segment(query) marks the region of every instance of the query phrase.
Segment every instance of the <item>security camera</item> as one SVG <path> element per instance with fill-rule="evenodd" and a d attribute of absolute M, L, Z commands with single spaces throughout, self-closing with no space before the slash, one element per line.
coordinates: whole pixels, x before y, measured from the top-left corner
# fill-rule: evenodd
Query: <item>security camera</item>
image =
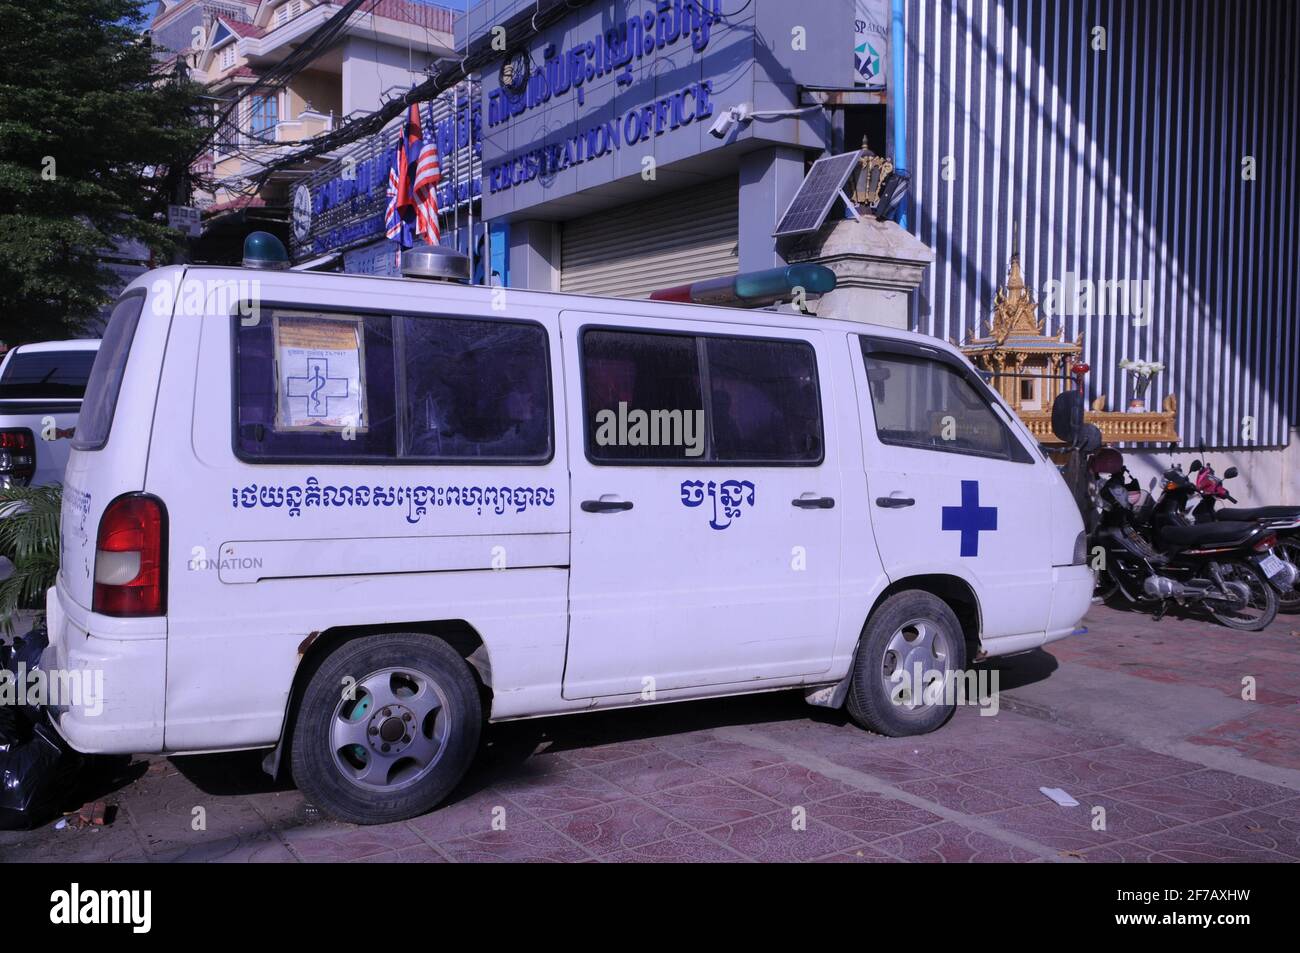
<path fill-rule="evenodd" d="M 721 113 L 711 126 L 709 131 L 711 135 L 719 139 L 725 139 L 738 124 L 748 121 L 750 117 L 750 108 L 746 103 L 730 107 Z"/>

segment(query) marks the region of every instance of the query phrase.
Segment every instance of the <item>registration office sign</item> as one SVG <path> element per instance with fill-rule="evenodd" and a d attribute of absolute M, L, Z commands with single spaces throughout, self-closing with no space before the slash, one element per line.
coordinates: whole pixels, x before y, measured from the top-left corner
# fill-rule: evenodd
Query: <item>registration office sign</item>
<path fill-rule="evenodd" d="M 297 261 L 366 243 L 384 235 L 384 217 L 387 201 L 387 179 L 392 138 L 381 134 L 368 139 L 360 149 L 318 170 L 297 186 L 294 193 L 291 238 L 291 255 Z"/>

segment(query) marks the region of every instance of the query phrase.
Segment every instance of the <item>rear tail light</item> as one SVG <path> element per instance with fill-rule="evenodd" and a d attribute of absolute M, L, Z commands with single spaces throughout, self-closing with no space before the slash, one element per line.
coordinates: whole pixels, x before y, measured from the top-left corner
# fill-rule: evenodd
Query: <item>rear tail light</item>
<path fill-rule="evenodd" d="M 0 486 L 24 486 L 29 483 L 35 472 L 35 440 L 32 431 L 26 428 L 0 428 Z"/>
<path fill-rule="evenodd" d="M 1254 550 L 1258 552 L 1265 552 L 1274 548 L 1277 544 L 1277 535 L 1270 533 L 1265 536 L 1254 545 Z"/>
<path fill-rule="evenodd" d="M 166 613 L 166 523 L 164 506 L 157 498 L 141 494 L 118 497 L 110 503 L 101 518 L 97 535 L 92 610 L 101 614 L 120 617 L 158 616 Z"/>

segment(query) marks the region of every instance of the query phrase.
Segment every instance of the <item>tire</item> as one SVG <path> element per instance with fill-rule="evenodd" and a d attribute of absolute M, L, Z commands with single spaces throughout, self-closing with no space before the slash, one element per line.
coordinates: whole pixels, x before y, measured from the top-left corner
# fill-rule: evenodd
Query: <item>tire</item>
<path fill-rule="evenodd" d="M 443 640 L 414 632 L 370 635 L 343 643 L 322 660 L 305 686 L 291 735 L 291 764 L 294 781 L 312 803 L 339 820 L 360 824 L 388 823 L 424 814 L 439 804 L 459 783 L 477 751 L 483 713 L 477 683 L 464 659 Z"/>
<path fill-rule="evenodd" d="M 1128 597 L 1123 596 L 1123 591 L 1117 581 L 1107 570 L 1103 569 L 1097 572 L 1093 599 L 1094 603 L 1109 605 L 1117 597 L 1123 597 L 1126 602 Z"/>
<path fill-rule="evenodd" d="M 910 690 L 917 662 L 922 665 L 922 682 L 932 687 L 939 672 L 959 675 L 965 666 L 965 642 L 961 625 L 947 604 L 927 591 L 911 590 L 898 593 L 885 600 L 869 618 L 860 639 L 847 699 L 848 713 L 859 726 L 882 735 L 897 737 L 922 734 L 936 730 L 950 719 L 956 708 L 947 692 L 929 701 L 922 692 L 914 704 Z M 909 676 L 900 680 L 899 671 Z"/>
<path fill-rule="evenodd" d="M 1225 626 L 1240 631 L 1260 631 L 1272 623 L 1276 616 L 1278 608 L 1277 592 L 1260 570 L 1252 563 L 1242 560 L 1234 560 L 1222 564 L 1225 581 L 1245 583 L 1249 588 L 1251 597 L 1249 604 L 1243 607 L 1225 606 L 1215 609 L 1215 603 L 1207 600 L 1204 605 L 1216 621 Z"/>
<path fill-rule="evenodd" d="M 1300 568 L 1300 540 L 1293 536 L 1284 536 L 1279 538 L 1275 554 Z M 1291 613 L 1300 612 L 1300 579 L 1295 586 L 1286 593 L 1279 594 L 1278 598 L 1280 611 Z"/>

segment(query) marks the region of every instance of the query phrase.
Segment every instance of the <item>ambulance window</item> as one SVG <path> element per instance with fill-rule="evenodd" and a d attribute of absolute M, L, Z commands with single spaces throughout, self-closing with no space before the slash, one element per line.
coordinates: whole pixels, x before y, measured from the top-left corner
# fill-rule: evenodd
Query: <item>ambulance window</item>
<path fill-rule="evenodd" d="M 1030 462 L 1028 455 L 973 383 L 955 366 L 925 357 L 896 353 L 867 351 L 864 355 L 877 432 L 882 443 Z"/>
<path fill-rule="evenodd" d="M 392 318 L 387 315 L 352 315 L 284 309 L 263 309 L 260 321 L 248 326 L 236 317 L 236 452 L 241 458 L 259 461 L 295 461 L 394 458 L 397 446 L 396 393 Z M 282 391 L 285 399 L 276 404 Z"/>
<path fill-rule="evenodd" d="M 406 372 L 404 405 L 406 425 L 403 457 L 437 460 L 496 460 L 545 461 L 551 457 L 550 389 L 547 338 L 543 327 L 531 323 L 458 319 L 402 317 L 398 319 L 404 357 L 400 363 Z"/>
<path fill-rule="evenodd" d="M 808 343 L 759 339 L 705 337 L 714 459 L 720 461 L 762 463 L 818 463 L 822 458 L 823 441 L 815 353 Z"/>
<path fill-rule="evenodd" d="M 597 462 L 675 463 L 704 461 L 703 405 L 696 338 L 685 335 L 588 329 L 582 338 L 586 442 L 587 457 Z"/>
<path fill-rule="evenodd" d="M 145 299 L 145 293 L 130 293 L 118 301 L 112 312 L 86 386 L 84 399 L 80 409 L 72 446 L 78 450 L 101 450 L 107 443 L 129 353 Z"/>

